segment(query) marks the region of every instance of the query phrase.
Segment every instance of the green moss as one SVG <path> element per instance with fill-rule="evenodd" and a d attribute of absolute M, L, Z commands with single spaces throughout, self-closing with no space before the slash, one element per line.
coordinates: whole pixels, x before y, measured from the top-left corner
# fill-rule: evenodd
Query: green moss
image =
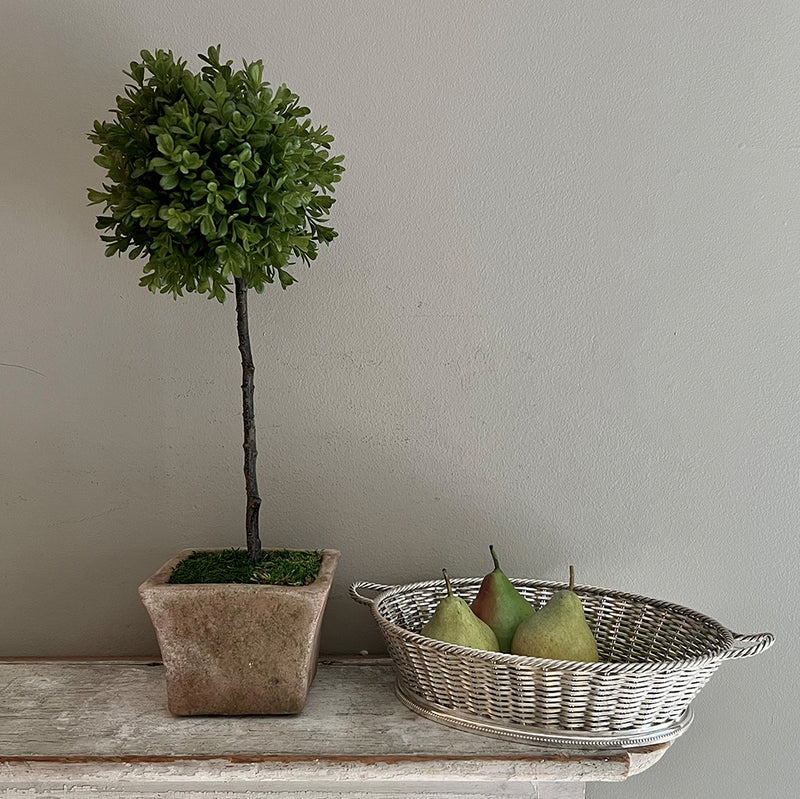
<path fill-rule="evenodd" d="M 228 549 L 216 552 L 194 552 L 176 566 L 169 579 L 170 583 L 250 583 L 299 586 L 313 583 L 319 571 L 323 555 L 322 551 L 303 551 L 283 550 L 265 551 L 263 559 L 256 564 L 251 561 L 246 550 L 238 549 Z"/>

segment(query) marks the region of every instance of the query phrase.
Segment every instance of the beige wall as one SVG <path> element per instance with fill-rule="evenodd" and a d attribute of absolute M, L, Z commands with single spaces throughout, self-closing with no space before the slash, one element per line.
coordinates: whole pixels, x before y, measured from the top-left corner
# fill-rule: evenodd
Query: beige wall
<path fill-rule="evenodd" d="M 154 297 L 137 286 L 140 264 L 104 258 L 84 192 L 102 179 L 85 132 L 112 106 L 127 64 L 143 48 L 168 47 L 188 57 L 220 41 L 225 57 L 264 58 L 269 79 L 288 84 L 333 132 L 348 167 L 332 217 L 341 237 L 289 291 L 272 290 L 252 301 L 265 544 L 339 547 L 343 556 L 322 642 L 326 651 L 380 650 L 375 623 L 345 592 L 353 579 L 398 583 L 434 578 L 444 565 L 455 575 L 480 575 L 490 567 L 486 545 L 494 542 L 510 574 L 560 580 L 571 561 L 583 582 L 655 596 L 694 607 L 745 633 L 771 629 L 780 639 L 770 654 L 724 666 L 696 701 L 696 724 L 655 769 L 626 785 L 592 787 L 591 797 L 790 797 L 798 785 L 798 483 L 800 224 L 799 6 L 794 2 L 351 2 L 0 0 L 0 265 L 0 505 L 1 509 L 0 655 L 152 655 L 158 650 L 135 587 L 179 548 L 243 543 L 239 380 L 233 304 Z"/>

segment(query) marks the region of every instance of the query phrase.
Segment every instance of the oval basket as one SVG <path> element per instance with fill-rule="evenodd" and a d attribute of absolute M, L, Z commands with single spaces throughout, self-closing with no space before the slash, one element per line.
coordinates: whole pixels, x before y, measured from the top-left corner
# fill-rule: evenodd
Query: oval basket
<path fill-rule="evenodd" d="M 524 730 L 565 732 L 568 740 L 654 740 L 654 731 L 661 731 L 663 740 L 680 734 L 690 716 L 689 704 L 724 660 L 749 657 L 766 650 L 774 641 L 772 634 L 738 635 L 698 612 L 660 600 L 592 587 L 576 586 L 588 622 L 597 641 L 601 663 L 547 660 L 478 650 L 440 642 L 418 634 L 446 593 L 443 580 L 393 586 L 358 581 L 350 586 L 350 597 L 371 608 L 397 672 L 398 694 L 417 712 L 433 708 L 441 712 L 428 714 L 447 724 L 446 711 L 453 711 L 453 719 L 470 720 L 469 728 L 481 732 L 481 720 L 487 721 L 485 732 L 508 732 L 524 738 Z M 512 583 L 535 608 L 541 607 L 563 583 L 512 579 Z M 478 592 L 482 578 L 452 578 L 453 590 L 470 604 Z M 373 599 L 362 594 L 362 590 L 379 592 Z"/>

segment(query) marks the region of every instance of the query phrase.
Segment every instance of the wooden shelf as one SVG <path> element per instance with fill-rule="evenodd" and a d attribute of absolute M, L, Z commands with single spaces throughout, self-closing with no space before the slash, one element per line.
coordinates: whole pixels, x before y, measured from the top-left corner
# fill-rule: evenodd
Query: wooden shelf
<path fill-rule="evenodd" d="M 172 717 L 167 710 L 162 666 L 143 662 L 10 660 L 0 661 L 0 794 L 4 796 L 138 797 L 272 797 L 318 799 L 349 794 L 377 799 L 415 795 L 428 797 L 525 796 L 529 799 L 574 799 L 584 796 L 585 782 L 621 780 L 648 768 L 662 756 L 670 744 L 631 750 L 568 750 L 507 742 L 450 728 L 425 719 L 406 709 L 394 696 L 394 672 L 388 659 L 346 657 L 322 659 L 303 714 L 283 717 Z"/>

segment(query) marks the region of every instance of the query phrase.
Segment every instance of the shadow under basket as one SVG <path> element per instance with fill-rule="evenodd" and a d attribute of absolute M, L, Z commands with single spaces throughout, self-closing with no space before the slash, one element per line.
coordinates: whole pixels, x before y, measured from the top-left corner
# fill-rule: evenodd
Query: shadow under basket
<path fill-rule="evenodd" d="M 446 593 L 443 580 L 393 586 L 358 581 L 350 586 L 350 597 L 370 608 L 382 634 L 397 673 L 397 696 L 413 711 L 444 724 L 492 736 L 533 743 L 599 747 L 635 747 L 670 741 L 685 731 L 692 719 L 690 703 L 723 661 L 753 656 L 769 648 L 775 640 L 771 634 L 739 635 L 698 612 L 660 600 L 587 586 L 575 587 L 598 645 L 600 663 L 549 660 L 485 651 L 443 643 L 418 634 Z M 566 584 L 512 578 L 513 585 L 537 609 Z M 470 604 L 477 595 L 482 578 L 451 579 L 455 592 Z M 379 593 L 373 598 L 361 594 L 362 590 Z"/>

